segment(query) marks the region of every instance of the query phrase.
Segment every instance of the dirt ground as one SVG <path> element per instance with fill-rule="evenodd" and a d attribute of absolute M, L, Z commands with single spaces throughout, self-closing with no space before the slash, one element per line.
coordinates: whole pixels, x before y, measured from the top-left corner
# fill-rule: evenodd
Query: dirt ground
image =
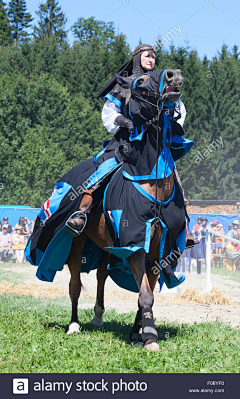
<path fill-rule="evenodd" d="M 154 317 L 159 320 L 168 322 L 195 323 L 218 320 L 233 327 L 240 326 L 240 283 L 233 281 L 229 276 L 225 276 L 212 274 L 211 279 L 214 290 L 212 294 L 203 296 L 203 292 L 206 284 L 206 274 L 198 275 L 194 271 L 190 274 L 186 273 L 186 281 L 181 285 L 181 289 L 168 290 L 165 286 L 160 294 L 158 283 L 155 289 Z M 66 265 L 62 271 L 57 273 L 53 283 L 40 282 L 36 277 L 36 267 L 29 264 L 23 265 L 6 267 L 5 271 L 12 271 L 15 275 L 20 274 L 24 281 L 24 285 L 18 286 L 14 286 L 19 290 L 15 293 L 35 295 L 38 290 L 40 295 L 51 297 L 68 295 L 68 286 L 70 278 L 70 274 Z M 137 294 L 119 288 L 109 277 L 106 282 L 105 293 L 105 309 L 116 309 L 117 312 L 124 313 L 137 310 Z M 96 279 L 96 271 L 93 271 L 88 274 L 84 273 L 81 276 L 83 287 L 79 307 L 83 309 L 93 308 L 95 300 L 97 282 Z M 12 287 L 7 283 L 2 282 L 0 285 L 0 292 L 14 292 Z"/>

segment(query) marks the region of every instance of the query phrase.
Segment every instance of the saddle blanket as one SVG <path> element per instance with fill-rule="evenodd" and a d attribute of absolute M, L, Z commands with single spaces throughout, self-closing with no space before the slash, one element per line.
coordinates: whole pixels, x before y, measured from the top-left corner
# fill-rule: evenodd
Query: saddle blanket
<path fill-rule="evenodd" d="M 113 246 L 106 248 L 113 254 L 122 259 L 126 259 L 135 252 L 139 251 L 148 254 L 151 240 L 151 227 L 155 217 L 155 199 L 136 182 L 130 180 L 124 177 L 121 168 L 111 180 L 106 189 L 104 195 L 103 206 L 106 217 L 107 226 L 113 240 Z M 177 260 L 181 255 L 185 248 L 186 236 L 186 227 L 184 201 L 181 189 L 178 184 L 174 176 L 173 192 L 167 202 L 162 202 L 160 207 L 160 201 L 157 201 L 157 216 L 160 208 L 160 219 L 163 229 L 159 249 L 159 259 L 156 259 L 161 266 L 165 262 L 171 265 L 171 269 L 175 269 L 177 265 Z M 170 256 L 174 252 L 175 256 Z"/>

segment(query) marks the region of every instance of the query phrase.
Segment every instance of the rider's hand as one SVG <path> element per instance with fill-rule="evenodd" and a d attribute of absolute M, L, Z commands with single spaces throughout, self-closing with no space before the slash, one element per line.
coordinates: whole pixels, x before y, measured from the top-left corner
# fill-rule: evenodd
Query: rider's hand
<path fill-rule="evenodd" d="M 119 114 L 116 118 L 114 122 L 114 124 L 124 128 L 126 128 L 130 131 L 132 130 L 134 126 L 133 127 L 133 122 L 129 119 L 124 117 L 123 115 Z"/>

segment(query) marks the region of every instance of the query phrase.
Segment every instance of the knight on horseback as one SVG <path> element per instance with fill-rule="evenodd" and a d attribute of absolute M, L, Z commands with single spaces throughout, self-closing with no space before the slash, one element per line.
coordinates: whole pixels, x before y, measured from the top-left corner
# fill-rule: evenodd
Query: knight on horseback
<path fill-rule="evenodd" d="M 72 303 L 72 315 L 68 334 L 79 331 L 78 312 L 78 301 L 81 290 L 81 274 L 96 269 L 98 283 L 96 303 L 94 307 L 95 316 L 92 323 L 101 326 L 104 310 L 104 285 L 108 275 L 118 286 L 133 292 L 139 292 L 137 315 L 130 334 L 130 340 L 140 334 L 144 349 L 159 350 L 157 329 L 155 328 L 152 308 L 154 299 L 154 288 L 158 280 L 161 289 L 164 283 L 171 289 L 184 282 L 185 276 L 175 274 L 179 258 L 185 249 L 188 216 L 185 209 L 183 191 L 176 176 L 175 162 L 190 151 L 194 142 L 183 137 L 184 133 L 180 121 L 184 121 L 185 108 L 180 100 L 181 94 L 178 88 L 184 84 L 180 69 L 153 70 L 155 63 L 155 52 L 153 46 L 143 45 L 137 47 L 131 60 L 124 65 L 105 86 L 98 96 L 104 96 L 106 101 L 102 115 L 103 122 L 108 131 L 115 133 L 112 139 L 103 144 L 103 149 L 93 158 L 85 160 L 76 165 L 57 182 L 50 198 L 44 203 L 37 216 L 33 232 L 25 249 L 25 256 L 30 263 L 38 266 L 36 277 L 43 281 L 53 281 L 55 274 L 68 264 L 71 276 L 69 291 Z"/>
<path fill-rule="evenodd" d="M 121 87 L 117 82 L 114 76 L 105 86 L 98 96 L 98 98 L 102 96 L 106 99 L 102 112 L 102 122 L 108 132 L 114 134 L 113 139 L 105 145 L 105 150 L 101 151 L 96 157 L 96 161 L 97 167 L 101 165 L 112 157 L 119 159 L 119 155 L 118 148 L 127 144 L 129 140 L 129 135 L 134 128 L 133 123 L 129 114 L 129 102 L 131 95 L 131 89 Z M 122 66 L 118 72 L 118 74 L 133 80 L 149 71 L 153 71 L 155 64 L 155 59 L 156 55 L 154 47 L 147 44 L 141 44 L 135 48 L 132 59 Z M 75 236 L 81 233 L 87 227 L 87 213 L 89 213 L 94 203 L 92 195 L 94 191 L 101 185 L 101 181 L 84 191 L 82 200 L 79 209 L 79 213 L 75 212 L 74 217 L 70 218 L 67 223 L 70 233 Z M 179 99 L 176 110 L 173 115 L 182 127 L 186 116 L 186 110 L 183 102 Z M 186 249 L 200 243 L 188 230 L 186 241 Z M 175 176 L 182 190 L 183 197 L 184 193 L 179 176 L 175 165 L 174 172 Z M 185 209 L 188 204 L 188 200 L 184 197 L 184 201 Z M 106 152 L 107 147 L 112 149 Z M 108 169 L 105 170 L 109 173 Z"/>

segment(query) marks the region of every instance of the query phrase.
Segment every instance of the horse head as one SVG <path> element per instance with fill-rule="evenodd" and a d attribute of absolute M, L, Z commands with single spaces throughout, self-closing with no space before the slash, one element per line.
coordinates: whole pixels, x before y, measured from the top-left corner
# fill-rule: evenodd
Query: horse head
<path fill-rule="evenodd" d="M 131 97 L 129 103 L 129 114 L 133 121 L 134 126 L 138 126 L 148 122 L 153 123 L 158 119 L 159 111 L 165 108 L 173 109 L 182 95 L 178 88 L 183 85 L 183 79 L 180 69 L 167 69 L 165 70 L 149 71 L 133 80 L 129 78 L 123 77 L 117 74 L 115 75 L 118 83 L 124 88 L 131 89 Z"/>

